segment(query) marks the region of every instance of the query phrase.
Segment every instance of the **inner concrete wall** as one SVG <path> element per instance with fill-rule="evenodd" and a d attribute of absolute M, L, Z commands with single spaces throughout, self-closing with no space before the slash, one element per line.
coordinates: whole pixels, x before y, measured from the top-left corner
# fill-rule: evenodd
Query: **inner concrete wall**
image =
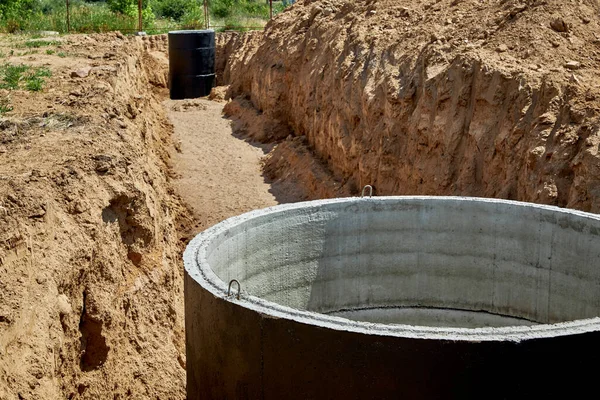
<path fill-rule="evenodd" d="M 385 324 L 400 324 L 440 327 L 464 327 L 468 328 L 485 327 L 520 326 L 534 325 L 538 323 L 533 321 L 501 315 L 494 314 L 483 311 L 472 311 L 458 310 L 449 308 L 401 307 L 384 307 L 378 308 L 371 307 L 363 309 L 341 310 L 327 314 L 330 315 L 349 319 L 357 321 L 362 321 Z"/>
<path fill-rule="evenodd" d="M 430 198 L 395 201 L 387 199 L 370 199 L 299 208 L 247 220 L 211 241 L 208 262 L 214 272 L 225 282 L 237 279 L 247 294 L 289 307 L 366 321 L 415 325 L 496 326 L 557 322 L 596 317 L 600 312 L 600 221 L 582 215 L 558 213 L 553 209 L 536 208 L 519 204 Z"/>

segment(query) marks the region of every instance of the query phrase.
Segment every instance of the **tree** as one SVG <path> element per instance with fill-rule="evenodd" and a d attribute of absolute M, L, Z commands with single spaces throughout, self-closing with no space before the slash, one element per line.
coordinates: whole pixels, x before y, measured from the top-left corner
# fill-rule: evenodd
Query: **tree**
<path fill-rule="evenodd" d="M 108 6 L 111 11 L 116 12 L 123 14 L 127 14 L 130 9 L 135 6 L 137 9 L 137 0 L 107 0 L 107 2 Z"/>
<path fill-rule="evenodd" d="M 23 28 L 23 24 L 34 11 L 36 4 L 35 0 L 3 0 L 0 4 L 0 20 L 3 21 L 6 31 L 13 33 Z"/>

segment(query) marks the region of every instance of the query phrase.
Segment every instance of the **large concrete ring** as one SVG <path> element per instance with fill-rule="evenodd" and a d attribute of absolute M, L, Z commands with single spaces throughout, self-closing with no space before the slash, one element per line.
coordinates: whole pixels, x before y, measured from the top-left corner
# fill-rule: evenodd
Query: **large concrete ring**
<path fill-rule="evenodd" d="M 571 399 L 594 385 L 600 352 L 600 217 L 593 214 L 547 206 L 500 200 L 448 197 L 378 197 L 337 199 L 283 205 L 255 211 L 225 221 L 196 236 L 185 250 L 185 296 L 188 399 L 327 399 L 404 398 L 409 399 L 554 397 L 564 389 Z M 238 300 L 238 284 L 228 284 L 237 279 L 242 289 Z"/>

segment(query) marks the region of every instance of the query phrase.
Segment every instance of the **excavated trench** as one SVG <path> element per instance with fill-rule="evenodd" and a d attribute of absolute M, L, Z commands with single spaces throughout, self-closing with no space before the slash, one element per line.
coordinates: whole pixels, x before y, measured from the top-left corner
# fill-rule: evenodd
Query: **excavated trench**
<path fill-rule="evenodd" d="M 67 60 L 45 54 L 58 78 L 33 101 L 17 90 L 12 97 L 18 119 L 2 124 L 2 181 L 0 248 L 1 287 L 0 326 L 0 397 L 47 398 L 184 398 L 186 374 L 190 398 L 386 398 L 391 394 L 412 398 L 514 397 L 552 395 L 555 386 L 539 382 L 573 382 L 571 397 L 596 377 L 582 366 L 600 361 L 594 318 L 597 310 L 594 218 L 566 212 L 571 217 L 588 221 L 579 225 L 542 218 L 549 209 L 536 207 L 529 218 L 518 213 L 514 203 L 461 218 L 451 211 L 445 220 L 430 219 L 442 205 L 399 217 L 384 199 L 332 200 L 304 213 L 301 205 L 259 212 L 244 222 L 261 240 L 240 233 L 227 239 L 242 246 L 213 254 L 210 263 L 218 277 L 216 289 L 205 290 L 188 274 L 186 292 L 201 303 L 187 308 L 188 349 L 185 357 L 183 286 L 179 233 L 202 230 L 190 221 L 173 186 L 172 131 L 161 103 L 167 96 L 166 37 L 128 38 L 119 34 L 69 37 Z M 263 143 L 265 181 L 279 186 L 279 202 L 353 196 L 366 184 L 374 185 L 376 195 L 439 195 L 492 197 L 533 202 L 596 212 L 600 209 L 598 46 L 598 5 L 586 0 L 565 8 L 559 0 L 518 2 L 436 1 L 380 1 L 303 0 L 268 24 L 264 33 L 220 34 L 217 40 L 217 100 L 222 94 L 237 137 Z M 286 210 L 292 224 L 252 226 L 263 218 Z M 444 228 L 432 241 L 414 234 L 434 221 Z M 241 281 L 241 301 L 224 295 L 230 279 Z M 89 65 L 88 78 L 72 77 L 73 64 Z M 401 254 L 419 254 L 409 246 L 436 246 L 410 261 Z M 493 234 L 468 236 L 487 222 L 496 229 Z M 448 279 L 446 266 L 460 258 L 456 279 Z M 372 274 L 381 264 L 401 273 Z M 509 330 L 517 333 L 508 339 L 493 335 Z M 520 258 L 510 265 L 499 254 Z M 242 243 L 257 250 L 244 256 Z M 376 297 L 395 293 L 389 302 Z M 416 230 L 402 231 L 411 220 Z M 475 261 L 474 249 L 486 257 Z M 236 264 L 228 271 L 227 256 Z"/>
<path fill-rule="evenodd" d="M 493 399 L 556 393 L 537 384 L 541 381 L 583 382 L 592 377 L 580 359 L 597 362 L 600 354 L 592 344 L 598 337 L 598 217 L 592 214 L 507 201 L 470 198 L 386 197 L 371 199 L 341 199 L 274 207 L 225 221 L 193 239 L 185 254 L 188 398 L 387 398 L 400 395 L 410 398 L 476 398 L 484 392 Z M 264 170 L 273 181 L 300 188 L 304 199 L 354 195 L 366 183 L 374 186 L 378 195 L 446 195 L 488 197 L 532 202 L 596 212 L 600 210 L 598 146 L 600 142 L 595 62 L 562 64 L 546 58 L 552 50 L 566 60 L 585 57 L 585 38 L 594 36 L 591 22 L 577 23 L 584 6 L 566 13 L 558 1 L 531 2 L 520 8 L 507 1 L 487 7 L 471 2 L 444 1 L 438 6 L 420 3 L 305 1 L 269 25 L 264 34 L 222 36 L 221 84 L 229 84 L 225 110 L 245 137 L 277 145 L 266 159 Z M 571 45 L 555 45 L 557 15 L 563 15 L 569 27 L 563 36 Z M 548 41 L 534 49 L 525 49 L 523 37 Z M 241 287 L 239 299 L 228 290 L 236 280 Z M 540 61 L 531 68 L 521 66 L 519 58 Z M 283 358 L 295 366 L 289 371 L 281 367 Z M 393 28 L 399 20 L 408 28 Z"/>
<path fill-rule="evenodd" d="M 513 368 L 522 378 L 532 369 L 537 380 L 588 375 L 583 369 L 565 370 L 559 366 L 575 364 L 577 357 L 598 360 L 597 352 L 587 350 L 590 340 L 595 340 L 597 312 L 593 218 L 570 213 L 567 218 L 587 220 L 579 227 L 545 214 L 561 212 L 509 203 L 483 202 L 482 210 L 446 209 L 446 204 L 412 205 L 405 215 L 385 199 L 324 201 L 307 213 L 294 205 L 239 218 L 243 226 L 226 233 L 227 222 L 211 230 L 219 239 L 209 242 L 210 288 L 199 286 L 195 254 L 188 256 L 186 280 L 187 358 L 178 362 L 187 368 L 188 398 L 282 398 L 382 397 L 400 393 L 412 398 L 429 398 L 453 393 L 456 398 L 468 397 L 494 383 L 483 371 L 510 381 L 504 372 Z M 598 116 L 592 103 L 598 89 L 585 84 L 594 73 L 587 69 L 572 79 L 559 74 L 523 73 L 480 49 L 440 56 L 444 41 L 431 39 L 429 30 L 405 38 L 404 46 L 370 37 L 364 27 L 380 7 L 399 8 L 395 3 L 352 4 L 336 0 L 325 2 L 306 1 L 267 27 L 266 33 L 217 35 L 217 89 L 211 97 L 226 99 L 225 115 L 232 120 L 236 137 L 265 144 L 264 178 L 290 195 L 280 202 L 355 195 L 364 184 L 372 184 L 377 195 L 464 195 L 512 199 L 598 211 Z M 100 344 L 83 356 L 81 369 L 94 368 L 111 360 L 111 341 L 96 341 L 107 333 L 86 316 L 79 323 L 89 333 L 82 342 Z M 144 39 L 146 61 L 162 66 L 147 76 L 152 85 L 166 87 L 166 40 L 157 37 Z M 126 256 L 135 265 L 145 245 L 117 218 L 119 234 L 132 238 Z M 498 397 L 536 391 L 524 378 L 498 392 Z M 241 281 L 241 301 L 224 293 L 231 278 Z M 293 371 L 281 370 L 280 357 L 295 361 Z M 420 18 L 418 9 L 400 12 L 404 18 Z M 271 212 L 289 222 L 264 222 Z M 585 272 L 578 274 L 570 270 L 573 257 Z M 188 251 L 197 251 L 203 239 L 195 240 Z M 519 214 L 524 206 L 532 214 Z M 110 207 L 120 204 L 116 196 Z"/>
<path fill-rule="evenodd" d="M 276 140 L 281 142 L 266 168 L 278 178 L 277 169 L 286 167 L 286 159 L 301 157 L 306 148 L 318 159 L 321 180 L 327 184 L 307 185 L 324 197 L 355 194 L 366 184 L 374 185 L 377 195 L 460 195 L 502 198 L 561 206 L 595 212 L 600 210 L 598 195 L 598 94 L 596 60 L 589 56 L 597 21 L 585 24 L 578 19 L 591 3 L 566 11 L 558 1 L 535 2 L 513 11 L 515 1 L 483 5 L 472 2 L 441 1 L 433 5 L 422 2 L 352 2 L 332 1 L 307 1 L 280 16 L 258 41 L 239 37 L 222 74 L 230 82 L 229 95 L 233 101 L 225 107 L 229 114 L 251 121 L 243 126 L 250 136 L 269 141 Z M 549 26 L 558 15 L 569 21 L 571 29 L 562 36 Z M 562 63 L 564 59 L 590 60 L 575 71 Z M 508 44 L 509 52 L 499 52 Z"/>

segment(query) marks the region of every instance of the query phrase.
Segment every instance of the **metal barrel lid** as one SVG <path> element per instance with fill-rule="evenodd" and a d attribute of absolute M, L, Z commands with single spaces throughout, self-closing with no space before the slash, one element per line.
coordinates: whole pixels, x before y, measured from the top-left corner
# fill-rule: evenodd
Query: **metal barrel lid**
<path fill-rule="evenodd" d="M 169 45 L 169 49 L 182 49 L 205 48 L 215 47 L 215 34 L 214 30 L 210 29 L 208 30 L 188 30 L 172 31 L 168 33 Z"/>

